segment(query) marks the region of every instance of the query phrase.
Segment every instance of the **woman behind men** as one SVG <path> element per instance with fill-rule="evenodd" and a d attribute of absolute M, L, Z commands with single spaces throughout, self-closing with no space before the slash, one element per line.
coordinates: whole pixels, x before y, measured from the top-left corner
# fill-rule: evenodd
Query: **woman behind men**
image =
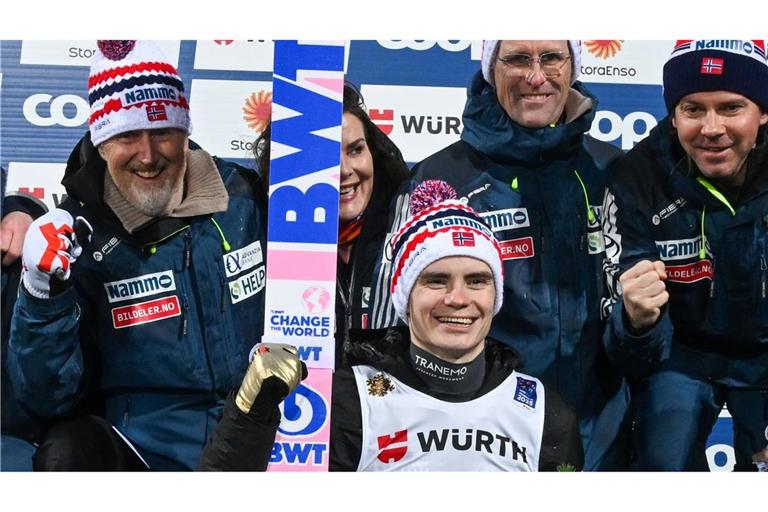
<path fill-rule="evenodd" d="M 388 208 L 399 186 L 408 176 L 409 170 L 399 149 L 368 117 L 362 95 L 347 81 L 344 86 L 340 174 L 340 192 L 336 312 L 336 368 L 346 362 L 345 353 L 349 345 L 349 330 L 353 328 L 368 328 L 369 302 L 374 266 L 386 237 Z M 254 152 L 264 182 L 268 187 L 271 124 L 256 141 Z"/>

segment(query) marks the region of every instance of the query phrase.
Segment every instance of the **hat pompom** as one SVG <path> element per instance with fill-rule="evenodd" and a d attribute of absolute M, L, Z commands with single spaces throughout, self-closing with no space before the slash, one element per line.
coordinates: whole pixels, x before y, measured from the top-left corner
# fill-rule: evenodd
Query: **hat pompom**
<path fill-rule="evenodd" d="M 110 60 L 115 61 L 122 60 L 136 45 L 136 40 L 97 40 L 97 46 L 105 57 Z"/>
<path fill-rule="evenodd" d="M 414 216 L 426 208 L 443 201 L 456 198 L 457 194 L 454 188 L 446 182 L 441 180 L 426 180 L 418 185 L 411 193 L 409 207 L 411 216 Z"/>

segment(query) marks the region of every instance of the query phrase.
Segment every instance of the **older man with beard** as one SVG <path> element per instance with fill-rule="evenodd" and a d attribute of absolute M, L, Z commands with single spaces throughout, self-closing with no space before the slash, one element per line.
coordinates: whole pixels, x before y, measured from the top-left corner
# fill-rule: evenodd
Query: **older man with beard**
<path fill-rule="evenodd" d="M 14 314 L 7 365 L 16 393 L 32 413 L 57 421 L 41 441 L 35 460 L 35 469 L 192 469 L 221 411 L 227 391 L 244 377 L 249 349 L 262 331 L 262 317 L 253 313 L 263 308 L 264 271 L 261 250 L 263 201 L 255 197 L 262 188 L 254 172 L 212 157 L 188 138 L 190 127 L 189 106 L 183 84 L 175 69 L 153 44 L 142 41 L 100 41 L 89 78 L 90 129 L 71 154 L 63 181 L 69 198 L 60 207 L 36 220 L 29 229 L 23 248 L 23 286 Z"/>

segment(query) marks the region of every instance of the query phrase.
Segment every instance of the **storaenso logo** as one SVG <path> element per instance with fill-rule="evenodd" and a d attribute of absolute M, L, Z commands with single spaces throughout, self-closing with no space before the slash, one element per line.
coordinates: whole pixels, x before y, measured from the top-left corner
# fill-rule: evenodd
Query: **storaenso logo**
<path fill-rule="evenodd" d="M 526 208 L 514 208 L 510 209 L 492 211 L 481 213 L 481 217 L 489 224 L 493 232 L 515 229 L 530 226 L 529 216 Z"/>
<path fill-rule="evenodd" d="M 79 126 L 87 122 L 90 112 L 90 107 L 85 99 L 77 95 L 67 94 L 55 97 L 49 94 L 39 93 L 28 97 L 23 104 L 23 115 L 32 125 L 46 127 L 56 125 L 71 127 Z M 43 109 L 38 110 L 40 105 L 47 105 L 47 112 Z M 66 108 L 68 104 L 73 107 Z"/>
<path fill-rule="evenodd" d="M 135 278 L 105 283 L 104 284 L 108 300 L 111 303 L 123 301 L 153 295 L 164 292 L 171 291 L 176 289 L 173 271 L 167 271 L 139 276 Z"/>

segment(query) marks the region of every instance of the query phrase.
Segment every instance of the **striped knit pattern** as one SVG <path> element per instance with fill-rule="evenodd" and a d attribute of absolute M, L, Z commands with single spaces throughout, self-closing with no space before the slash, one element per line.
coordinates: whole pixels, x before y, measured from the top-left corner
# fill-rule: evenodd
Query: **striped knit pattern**
<path fill-rule="evenodd" d="M 184 86 L 174 66 L 170 64 L 157 46 L 147 41 L 136 41 L 132 50 L 119 60 L 111 60 L 99 50 L 93 57 L 88 84 L 88 96 L 91 109 L 89 124 L 93 144 L 97 145 L 118 134 L 132 130 L 174 128 L 190 132 L 189 104 L 184 91 Z"/>
<path fill-rule="evenodd" d="M 408 302 L 412 288 L 422 271 L 433 262 L 446 257 L 457 256 L 465 256 L 478 259 L 489 265 L 494 277 L 496 298 L 494 308 L 494 315 L 500 310 L 503 298 L 503 275 L 501 253 L 498 243 L 491 230 L 482 218 L 468 206 L 459 200 L 446 200 L 423 210 L 408 220 L 391 240 L 392 252 L 395 256 L 392 267 L 391 290 L 393 304 L 399 317 L 406 321 Z"/>

